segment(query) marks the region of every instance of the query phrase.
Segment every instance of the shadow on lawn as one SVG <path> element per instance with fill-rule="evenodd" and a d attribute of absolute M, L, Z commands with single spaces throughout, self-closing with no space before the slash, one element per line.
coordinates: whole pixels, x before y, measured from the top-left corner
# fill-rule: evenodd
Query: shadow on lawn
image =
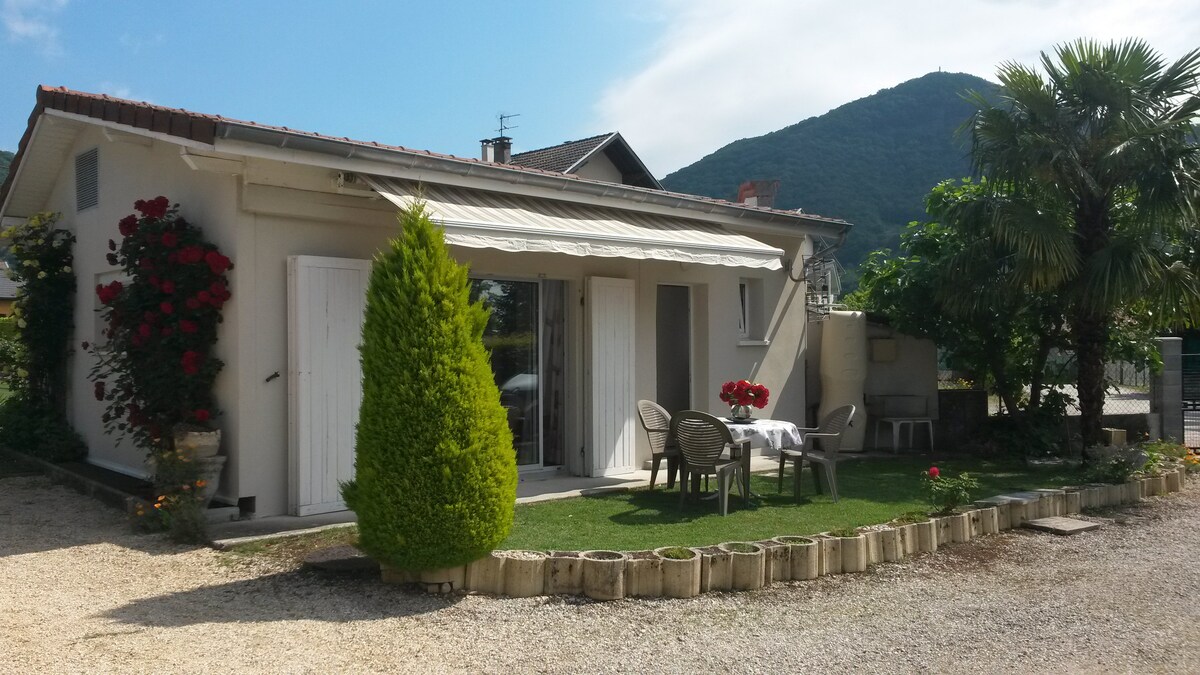
<path fill-rule="evenodd" d="M 154 627 L 179 627 L 207 623 L 247 623 L 273 621 L 311 620 L 331 622 L 346 622 L 395 618 L 424 614 L 448 608 L 461 601 L 462 596 L 432 596 L 381 583 L 377 572 L 349 575 L 342 573 L 334 575 L 303 570 L 296 570 L 137 600 L 99 615 L 126 624 Z"/>

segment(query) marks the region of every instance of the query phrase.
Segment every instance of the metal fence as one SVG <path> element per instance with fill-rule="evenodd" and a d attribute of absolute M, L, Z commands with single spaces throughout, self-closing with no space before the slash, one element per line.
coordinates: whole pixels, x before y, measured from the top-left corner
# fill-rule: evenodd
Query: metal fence
<path fill-rule="evenodd" d="M 1150 413 L 1150 381 L 1152 373 L 1147 363 L 1114 362 L 1105 365 L 1106 388 L 1104 410 L 1104 415 L 1133 415 Z M 1059 360 L 1051 364 L 1048 373 L 1060 383 L 1059 387 L 1074 403 L 1067 407 L 1067 415 L 1079 415 L 1078 396 L 1075 384 L 1077 372 L 1071 355 L 1055 355 Z M 969 373 L 941 368 L 938 372 L 938 389 L 964 389 L 984 386 L 974 381 Z M 1197 354 L 1195 364 L 1196 381 L 1195 426 L 1198 441 L 1200 438 L 1200 354 Z M 989 413 L 994 415 L 1004 412 L 1003 404 L 995 393 L 989 390 Z"/>

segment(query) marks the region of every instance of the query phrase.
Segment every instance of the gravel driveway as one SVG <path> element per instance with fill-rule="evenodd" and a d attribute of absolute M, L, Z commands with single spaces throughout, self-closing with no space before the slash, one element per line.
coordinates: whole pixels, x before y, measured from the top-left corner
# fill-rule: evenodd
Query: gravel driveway
<path fill-rule="evenodd" d="M 42 478 L 0 478 L 0 672 L 148 672 L 518 671 L 591 672 L 628 671 L 1005 672 L 1052 671 L 1123 672 L 1196 672 L 1200 660 L 1200 485 L 1195 481 L 1184 493 L 1107 514 L 1102 530 L 1069 538 L 1023 533 L 999 535 L 905 563 L 880 565 L 872 573 L 788 584 L 749 594 L 717 594 L 686 601 L 629 601 L 602 603 L 562 598 L 510 600 L 468 596 L 445 599 L 413 595 L 366 577 L 335 577 L 228 562 L 227 554 L 170 545 L 156 536 L 131 535 L 120 514 Z"/>

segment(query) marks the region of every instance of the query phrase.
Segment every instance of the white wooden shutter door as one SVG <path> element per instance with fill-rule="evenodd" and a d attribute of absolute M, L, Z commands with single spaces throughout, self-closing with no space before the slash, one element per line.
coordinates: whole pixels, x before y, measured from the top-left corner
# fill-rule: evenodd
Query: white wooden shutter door
<path fill-rule="evenodd" d="M 361 371 L 358 348 L 360 343 L 366 292 L 371 263 L 366 260 L 296 256 L 288 258 L 289 343 L 289 500 L 292 514 L 308 515 L 346 509 L 340 493 L 339 483 L 353 478 L 355 430 L 361 398 Z"/>
<path fill-rule="evenodd" d="M 634 361 L 635 349 L 635 289 L 633 280 L 590 277 L 588 281 L 591 422 L 591 459 L 588 465 L 590 476 L 600 476 L 627 473 L 634 471 L 635 435 Z"/>

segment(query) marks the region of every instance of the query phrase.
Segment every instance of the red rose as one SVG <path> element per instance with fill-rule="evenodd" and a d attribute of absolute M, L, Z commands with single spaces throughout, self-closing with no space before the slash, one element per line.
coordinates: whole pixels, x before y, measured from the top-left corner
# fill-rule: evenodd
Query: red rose
<path fill-rule="evenodd" d="M 102 285 L 97 285 L 96 289 L 98 297 L 103 304 L 108 305 L 119 296 L 123 289 L 123 284 L 119 281 L 114 281 L 106 286 Z"/>
<path fill-rule="evenodd" d="M 165 301 L 160 303 L 159 307 L 161 312 L 164 314 L 169 315 L 173 313 L 173 305 L 169 302 Z"/>
<path fill-rule="evenodd" d="M 164 196 L 160 196 L 150 201 L 141 200 L 137 200 L 134 205 L 135 209 L 142 213 L 144 217 L 154 219 L 162 218 L 166 213 L 169 206 L 169 202 Z"/>
<path fill-rule="evenodd" d="M 203 290 L 198 293 L 196 297 L 200 302 L 205 303 L 209 303 L 212 296 L 207 290 Z"/>
<path fill-rule="evenodd" d="M 727 381 L 727 382 L 723 384 L 721 389 L 721 393 L 728 395 L 733 393 L 736 387 L 735 383 L 731 381 Z"/>
<path fill-rule="evenodd" d="M 172 232 L 164 232 L 161 237 L 161 242 L 164 247 L 172 248 L 178 245 L 178 235 Z"/>
<path fill-rule="evenodd" d="M 185 302 L 188 309 L 195 310 L 201 308 L 201 302 L 196 298 L 188 298 Z"/>
<path fill-rule="evenodd" d="M 185 333 L 197 333 L 198 327 L 196 323 L 190 320 L 180 320 L 179 326 L 180 330 Z"/>
<path fill-rule="evenodd" d="M 148 338 L 152 331 L 152 327 L 146 323 L 141 323 L 138 328 L 138 333 L 140 337 L 144 338 Z"/>
<path fill-rule="evenodd" d="M 190 350 L 182 354 L 181 362 L 181 366 L 185 374 L 193 375 L 199 372 L 200 362 L 202 357 L 198 352 Z"/>
<path fill-rule="evenodd" d="M 935 465 L 929 469 L 928 473 L 929 477 L 935 479 L 939 477 L 940 473 L 939 469 Z"/>
<path fill-rule="evenodd" d="M 220 274 L 230 267 L 230 259 L 214 250 L 208 252 L 203 259 L 209 266 L 213 274 Z"/>
<path fill-rule="evenodd" d="M 129 215 L 120 220 L 118 226 L 120 234 L 125 237 L 131 236 L 137 232 L 138 226 L 138 220 L 136 216 L 132 215 Z"/>
<path fill-rule="evenodd" d="M 197 409 L 193 411 L 193 416 L 196 421 L 200 422 L 204 422 L 209 420 L 211 415 L 209 410 L 205 409 Z"/>
<path fill-rule="evenodd" d="M 161 283 L 160 288 L 161 292 L 167 294 L 171 294 L 175 291 L 175 286 L 174 282 L 168 279 Z"/>
<path fill-rule="evenodd" d="M 179 250 L 179 261 L 185 264 L 194 264 L 200 262 L 204 257 L 204 251 L 200 246 L 192 245 Z"/>

